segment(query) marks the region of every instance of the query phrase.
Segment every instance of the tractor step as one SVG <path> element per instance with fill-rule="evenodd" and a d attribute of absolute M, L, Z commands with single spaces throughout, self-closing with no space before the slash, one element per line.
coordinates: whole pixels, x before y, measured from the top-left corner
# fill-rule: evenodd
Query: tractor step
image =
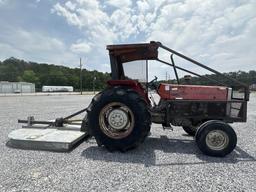
<path fill-rule="evenodd" d="M 45 125 L 39 124 L 34 124 L 31 126 L 22 126 L 24 127 L 13 131 L 8 135 L 9 139 L 7 145 L 11 147 L 23 149 L 40 150 L 54 151 L 63 152 L 70 151 L 88 136 L 87 132 L 81 132 L 81 125 L 64 125 L 61 127 L 45 127 Z"/>

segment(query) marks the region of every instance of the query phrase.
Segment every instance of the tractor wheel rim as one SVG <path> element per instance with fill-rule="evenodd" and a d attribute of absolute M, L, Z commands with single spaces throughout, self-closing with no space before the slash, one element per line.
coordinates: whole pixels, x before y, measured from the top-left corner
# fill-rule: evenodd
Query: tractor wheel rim
<path fill-rule="evenodd" d="M 100 111 L 99 120 L 99 122 L 101 130 L 108 136 L 111 138 L 116 139 L 121 139 L 127 136 L 132 132 L 134 125 L 134 117 L 133 113 L 129 107 L 122 103 L 118 102 L 112 102 L 108 104 Z"/>
<path fill-rule="evenodd" d="M 220 130 L 212 130 L 214 131 L 210 131 L 206 136 L 206 143 L 209 148 L 213 150 L 221 150 L 225 149 L 228 145 L 229 141 L 229 137 L 228 136 L 224 131 Z"/>
<path fill-rule="evenodd" d="M 128 122 L 128 114 L 122 109 L 114 109 L 109 113 L 108 117 L 108 121 L 109 125 L 115 129 L 120 130 L 124 129 Z"/>

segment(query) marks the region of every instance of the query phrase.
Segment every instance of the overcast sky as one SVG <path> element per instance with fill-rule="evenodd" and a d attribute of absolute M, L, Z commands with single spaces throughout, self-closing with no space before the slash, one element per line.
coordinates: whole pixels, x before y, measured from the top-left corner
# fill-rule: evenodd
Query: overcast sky
<path fill-rule="evenodd" d="M 29 61 L 52 63 L 76 68 L 79 64 L 79 57 L 82 57 L 86 68 L 91 70 L 110 71 L 109 65 L 108 54 L 105 48 L 107 44 L 121 43 L 146 42 L 152 40 L 159 41 L 168 46 L 223 72 L 243 70 L 256 70 L 256 0 L 188 0 L 184 1 L 172 0 L 141 0 L 137 1 L 127 0 L 110 0 L 106 1 L 88 0 L 74 0 L 70 1 L 62 0 L 0 0 L 0 61 L 12 56 Z M 165 76 L 165 67 L 153 66 L 154 72 L 161 76 Z M 199 69 L 186 66 L 197 71 Z"/>

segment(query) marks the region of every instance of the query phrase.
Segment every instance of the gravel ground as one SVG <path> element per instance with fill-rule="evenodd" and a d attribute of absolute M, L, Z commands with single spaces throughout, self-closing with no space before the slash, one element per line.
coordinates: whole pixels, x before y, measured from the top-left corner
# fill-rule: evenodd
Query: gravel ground
<path fill-rule="evenodd" d="M 181 129 L 175 127 L 174 131 L 162 130 L 161 125 L 152 125 L 152 134 L 139 148 L 125 153 L 111 153 L 102 148 L 98 148 L 94 139 L 90 139 L 82 143 L 72 151 L 68 153 L 61 153 L 42 151 L 22 150 L 10 148 L 6 146 L 8 132 L 21 127 L 17 123 L 18 118 L 23 119 L 32 114 L 38 119 L 52 119 L 61 116 L 67 115 L 86 106 L 91 101 L 91 96 L 70 95 L 48 96 L 26 96 L 0 97 L 0 163 L 0 191 L 205 191 L 256 191 L 256 144 L 256 134 L 255 130 L 256 126 L 256 94 L 252 94 L 248 112 L 248 123 L 237 123 L 232 125 L 237 132 L 238 138 L 238 143 L 236 148 L 231 154 L 224 158 L 216 158 L 204 156 L 197 148 L 192 137 L 187 136 Z"/>

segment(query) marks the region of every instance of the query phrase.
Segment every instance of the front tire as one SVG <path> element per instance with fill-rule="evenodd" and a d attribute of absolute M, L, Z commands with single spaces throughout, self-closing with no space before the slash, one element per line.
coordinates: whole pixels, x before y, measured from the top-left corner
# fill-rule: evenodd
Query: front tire
<path fill-rule="evenodd" d="M 99 146 L 103 145 L 110 151 L 116 151 L 114 150 L 125 151 L 134 148 L 144 141 L 150 130 L 151 120 L 150 115 L 147 104 L 143 98 L 139 94 L 133 90 L 125 87 L 113 87 L 115 88 L 107 89 L 102 92 L 101 96 L 94 103 L 91 107 L 90 111 L 88 111 L 88 127 L 90 131 L 95 138 Z"/>
<path fill-rule="evenodd" d="M 216 120 L 213 120 L 203 123 L 197 130 L 195 138 L 197 145 L 201 151 L 205 154 L 210 156 L 223 157 L 232 152 L 236 146 L 237 142 L 237 137 L 235 132 L 231 126 L 224 122 Z"/>

